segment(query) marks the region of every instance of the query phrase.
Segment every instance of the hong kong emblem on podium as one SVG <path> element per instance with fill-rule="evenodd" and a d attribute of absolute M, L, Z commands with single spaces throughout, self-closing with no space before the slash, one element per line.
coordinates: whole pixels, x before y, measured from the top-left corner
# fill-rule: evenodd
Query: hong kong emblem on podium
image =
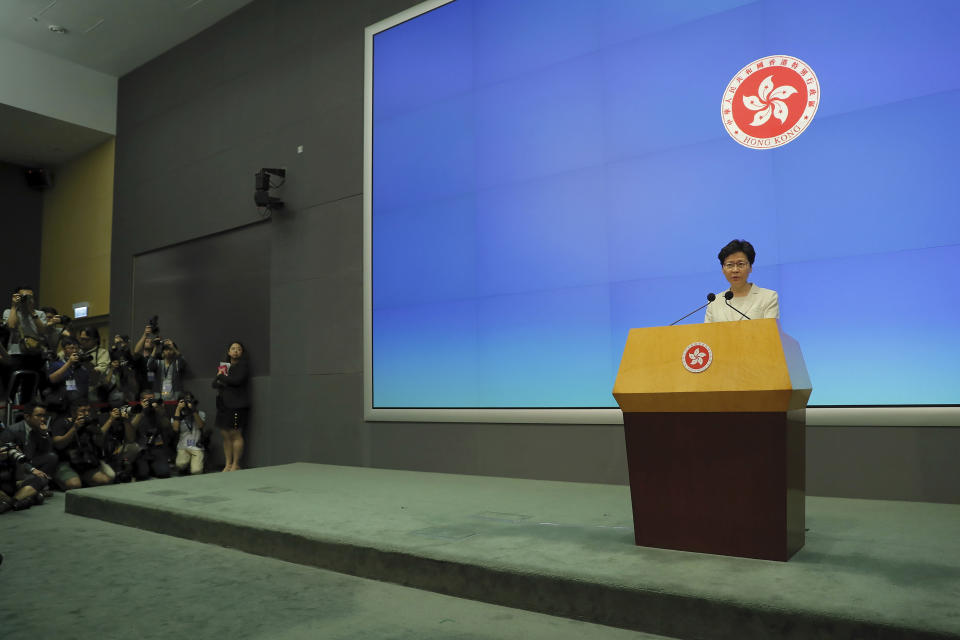
<path fill-rule="evenodd" d="M 701 342 L 695 342 L 686 347 L 683 353 L 682 362 L 684 367 L 690 372 L 697 373 L 704 371 L 709 367 L 713 360 L 713 356 L 712 351 L 709 346 Z"/>
<path fill-rule="evenodd" d="M 753 61 L 737 72 L 727 85 L 722 98 L 721 115 L 724 126 L 729 135 L 742 145 L 754 149 L 769 149 L 784 145 L 796 139 L 810 124 L 820 104 L 820 88 L 818 80 L 811 66 L 797 58 L 783 55 L 773 55 Z"/>

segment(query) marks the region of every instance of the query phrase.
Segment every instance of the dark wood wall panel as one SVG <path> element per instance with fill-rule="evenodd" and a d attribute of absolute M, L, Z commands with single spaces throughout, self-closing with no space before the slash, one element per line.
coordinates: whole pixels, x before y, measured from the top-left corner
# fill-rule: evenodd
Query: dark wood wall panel
<path fill-rule="evenodd" d="M 134 341 L 141 334 L 148 318 L 158 314 L 161 335 L 175 341 L 191 367 L 191 377 L 213 379 L 218 362 L 224 358 L 229 342 L 239 340 L 246 346 L 251 357 L 252 376 L 269 375 L 270 345 L 270 256 L 269 227 L 265 224 L 257 224 L 145 253 L 134 258 L 133 302 L 130 333 Z"/>

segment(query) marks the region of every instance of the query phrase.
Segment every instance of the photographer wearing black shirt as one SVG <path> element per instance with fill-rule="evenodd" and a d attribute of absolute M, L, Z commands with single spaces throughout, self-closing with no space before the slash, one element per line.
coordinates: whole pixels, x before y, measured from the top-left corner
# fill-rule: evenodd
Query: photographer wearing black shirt
<path fill-rule="evenodd" d="M 137 439 L 141 452 L 135 463 L 135 474 L 138 481 L 147 479 L 152 475 L 159 478 L 166 478 L 171 476 L 169 461 L 171 436 L 172 431 L 169 419 L 167 418 L 161 401 L 156 398 L 152 389 L 143 389 L 140 395 L 140 404 L 134 408 L 135 414 L 131 421 L 132 426 L 136 429 Z"/>
<path fill-rule="evenodd" d="M 102 430 L 104 434 L 104 444 L 103 448 L 106 461 L 114 470 L 117 482 L 130 482 L 134 476 L 135 465 L 141 450 L 137 440 L 137 432 L 132 423 L 133 412 L 130 406 L 122 402 L 111 404 L 111 410 L 102 419 Z"/>
<path fill-rule="evenodd" d="M 0 514 L 13 510 L 20 510 L 28 508 L 35 504 L 42 504 L 44 497 L 41 490 L 47 487 L 48 476 L 42 471 L 32 466 L 24 454 L 11 443 L 0 443 Z M 21 467 L 22 481 L 16 481 L 17 467 Z"/>
<path fill-rule="evenodd" d="M 48 327 L 47 343 L 49 347 L 55 351 L 61 337 L 70 337 L 69 329 L 69 325 L 72 320 L 70 317 L 59 313 L 54 307 L 44 306 L 39 309 L 46 315 L 46 323 Z"/>
<path fill-rule="evenodd" d="M 103 438 L 106 427 L 100 425 L 94 417 L 90 402 L 80 398 L 73 406 L 69 417 L 64 417 L 55 421 L 52 428 L 54 448 L 58 450 L 60 459 L 55 479 L 61 488 L 66 490 L 89 486 L 105 485 L 113 482 L 115 475 L 114 471 L 103 459 Z"/>
<path fill-rule="evenodd" d="M 64 411 L 70 406 L 80 401 L 89 401 L 89 394 L 90 382 L 94 371 L 90 359 L 83 356 L 79 352 L 79 344 L 74 338 L 64 338 L 62 342 L 63 358 L 51 361 L 47 365 L 47 372 L 50 385 L 44 392 L 44 401 L 52 410 L 60 412 Z"/>
<path fill-rule="evenodd" d="M 159 334 L 159 328 L 156 324 L 157 317 L 153 316 L 148 322 L 143 333 L 130 352 L 132 366 L 137 375 L 139 390 L 152 389 L 156 376 L 156 372 L 147 372 L 147 361 L 152 358 L 159 358 L 161 354 L 161 342 Z"/>

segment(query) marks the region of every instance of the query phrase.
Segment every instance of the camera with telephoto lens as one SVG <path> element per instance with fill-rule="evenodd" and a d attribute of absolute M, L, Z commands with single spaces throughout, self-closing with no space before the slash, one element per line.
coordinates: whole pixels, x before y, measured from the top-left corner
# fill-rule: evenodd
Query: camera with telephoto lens
<path fill-rule="evenodd" d="M 19 300 L 20 304 L 27 305 L 33 302 L 33 295 L 29 294 L 21 294 Z"/>
<path fill-rule="evenodd" d="M 90 354 L 78 354 L 78 360 L 77 362 L 81 364 L 83 363 L 87 363 L 92 362 L 93 356 Z"/>

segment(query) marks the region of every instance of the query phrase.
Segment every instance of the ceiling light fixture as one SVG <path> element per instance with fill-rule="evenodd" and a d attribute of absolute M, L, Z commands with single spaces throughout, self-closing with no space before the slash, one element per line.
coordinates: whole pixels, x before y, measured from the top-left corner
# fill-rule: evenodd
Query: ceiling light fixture
<path fill-rule="evenodd" d="M 58 25 L 52 24 L 48 26 L 49 31 L 59 34 L 65 34 L 69 32 L 65 27 Z"/>

